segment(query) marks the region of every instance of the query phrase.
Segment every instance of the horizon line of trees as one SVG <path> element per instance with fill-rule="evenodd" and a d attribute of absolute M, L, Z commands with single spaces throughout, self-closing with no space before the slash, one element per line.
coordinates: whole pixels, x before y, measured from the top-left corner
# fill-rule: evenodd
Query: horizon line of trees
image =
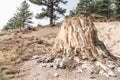
<path fill-rule="evenodd" d="M 108 20 L 110 17 L 113 17 L 117 19 L 120 19 L 120 0 L 79 0 L 79 3 L 78 3 L 76 8 L 70 11 L 70 16 L 74 16 L 82 13 L 83 15 L 83 13 L 86 14 L 96 14 L 107 17 Z"/>
<path fill-rule="evenodd" d="M 109 18 L 113 17 L 117 19 L 120 19 L 120 0 L 79 0 L 79 3 L 78 3 L 76 8 L 70 11 L 70 14 L 68 16 L 73 16 L 78 15 L 82 13 L 83 14 L 94 14 L 94 13 L 99 15 L 107 17 L 108 20 Z M 37 5 L 42 7 L 41 11 L 42 11 L 41 13 L 37 13 L 35 17 L 37 18 L 35 19 L 41 19 L 46 17 L 50 19 L 49 22 L 52 27 L 54 25 L 54 21 L 58 20 L 61 16 L 60 15 L 66 16 L 67 15 L 64 15 L 66 11 L 67 10 L 63 8 L 59 5 L 61 4 L 65 4 L 64 5 L 69 1 L 67 0 L 27 0 L 30 2 Z M 29 9 L 30 5 L 28 4 L 26 0 L 22 2 L 20 7 L 18 8 L 17 9 L 17 10 L 13 17 L 8 20 L 8 22 L 3 28 L 3 30 L 14 29 L 15 29 L 19 28 L 21 31 L 21 28 L 24 28 L 32 23 L 32 20 L 31 20 L 33 16 L 33 14 Z"/>

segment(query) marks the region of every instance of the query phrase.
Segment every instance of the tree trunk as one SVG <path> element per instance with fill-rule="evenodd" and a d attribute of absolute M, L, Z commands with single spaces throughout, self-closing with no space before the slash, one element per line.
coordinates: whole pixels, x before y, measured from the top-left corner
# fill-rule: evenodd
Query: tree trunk
<path fill-rule="evenodd" d="M 50 0 L 50 25 L 53 26 L 53 0 Z"/>

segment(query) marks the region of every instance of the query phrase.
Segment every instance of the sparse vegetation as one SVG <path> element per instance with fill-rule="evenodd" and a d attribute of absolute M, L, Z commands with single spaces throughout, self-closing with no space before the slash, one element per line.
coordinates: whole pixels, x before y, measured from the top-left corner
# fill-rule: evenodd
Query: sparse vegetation
<path fill-rule="evenodd" d="M 8 23 L 3 27 L 3 30 L 16 29 L 20 29 L 21 31 L 21 29 L 26 27 L 27 26 L 33 22 L 31 21 L 33 13 L 30 12 L 29 9 L 30 6 L 29 5 L 26 1 L 24 1 L 20 4 L 22 5 L 18 8 L 17 9 L 16 13 L 15 14 L 12 18 L 11 17 L 9 21 L 8 19 Z"/>

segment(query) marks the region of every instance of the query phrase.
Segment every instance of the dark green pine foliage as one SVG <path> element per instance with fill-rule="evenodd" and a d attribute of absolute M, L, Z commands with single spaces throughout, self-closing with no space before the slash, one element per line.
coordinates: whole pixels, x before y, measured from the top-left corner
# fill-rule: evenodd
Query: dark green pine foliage
<path fill-rule="evenodd" d="M 39 6 L 46 6 L 42 8 L 42 13 L 39 13 L 36 16 L 37 19 L 40 19 L 45 17 L 50 18 L 50 24 L 52 26 L 54 24 L 54 20 L 56 20 L 61 17 L 59 16 L 58 15 L 64 15 L 64 13 L 65 13 L 66 9 L 63 9 L 62 7 L 60 7 L 61 2 L 62 4 L 66 4 L 67 3 L 67 0 L 29 0 L 32 3 L 39 5 Z M 57 15 L 57 14 L 59 14 Z"/>
<path fill-rule="evenodd" d="M 114 5 L 115 3 L 114 13 L 114 17 L 118 18 L 119 20 L 120 18 L 120 0 L 115 0 Z"/>
<path fill-rule="evenodd" d="M 112 3 L 111 0 L 98 0 L 98 2 L 97 0 L 95 5 L 97 9 L 96 13 L 97 11 L 97 14 L 99 14 L 103 16 L 106 16 L 108 18 L 112 16 L 112 12 L 113 12 L 111 7 Z"/>
<path fill-rule="evenodd" d="M 18 21 L 16 16 L 15 16 L 11 18 L 10 18 L 6 24 L 3 28 L 3 30 L 16 29 L 17 29 L 20 24 L 19 23 L 21 22 Z"/>
<path fill-rule="evenodd" d="M 14 15 L 11 19 L 10 17 L 10 21 L 9 19 L 7 23 L 3 28 L 3 30 L 16 29 L 18 29 L 18 27 L 21 31 L 21 28 L 24 28 L 33 22 L 32 21 L 31 22 L 32 16 L 33 14 L 29 11 L 29 7 L 30 7 L 28 3 L 25 1 L 24 1 L 20 4 L 22 5 L 18 8 L 17 9 L 16 15 L 15 13 Z"/>
<path fill-rule="evenodd" d="M 10 18 L 10 20 L 8 20 L 7 24 L 3 27 L 3 31 L 4 30 L 14 29 L 15 28 L 14 23 L 15 22 L 14 18 Z"/>
<path fill-rule="evenodd" d="M 77 5 L 76 10 L 77 14 L 83 13 L 86 14 L 90 14 L 95 12 L 95 6 L 94 8 L 95 1 L 93 0 L 80 0 L 78 4 Z"/>
<path fill-rule="evenodd" d="M 22 28 L 24 28 L 28 25 L 32 23 L 31 18 L 32 20 L 33 14 L 34 13 L 31 13 L 29 9 L 30 5 L 25 1 L 24 0 L 21 4 L 21 5 L 18 9 L 17 7 L 17 11 L 15 15 L 17 22 L 16 20 L 17 24 L 15 25 L 19 26 L 20 30 Z"/>

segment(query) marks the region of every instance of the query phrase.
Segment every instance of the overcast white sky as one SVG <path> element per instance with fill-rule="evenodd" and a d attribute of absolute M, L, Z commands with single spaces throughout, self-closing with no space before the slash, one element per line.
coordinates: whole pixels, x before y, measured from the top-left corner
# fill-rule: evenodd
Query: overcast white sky
<path fill-rule="evenodd" d="M 16 12 L 16 8 L 20 6 L 20 4 L 25 0 L 1 0 L 0 3 L 0 11 L 1 9 L 0 14 L 0 29 L 2 29 L 2 28 L 7 22 L 14 14 Z M 79 1 L 80 0 L 67 0 L 70 1 L 66 4 L 68 5 L 62 6 L 67 9 L 66 15 L 67 14 L 70 12 L 68 11 L 74 9 Z M 35 16 L 35 14 L 40 12 L 41 7 L 30 3 L 30 8 L 31 12 L 35 13 L 34 14 Z M 37 23 L 44 25 L 44 24 L 48 24 L 48 20 L 46 19 L 39 20 L 35 19 L 33 19 L 34 23 L 34 25 L 39 24 Z"/>

